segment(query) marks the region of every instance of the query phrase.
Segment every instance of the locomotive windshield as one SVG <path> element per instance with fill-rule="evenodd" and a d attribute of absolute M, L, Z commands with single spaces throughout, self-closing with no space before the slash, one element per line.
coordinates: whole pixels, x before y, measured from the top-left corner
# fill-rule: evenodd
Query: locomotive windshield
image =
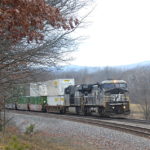
<path fill-rule="evenodd" d="M 104 89 L 108 89 L 119 88 L 123 88 L 123 89 L 127 88 L 127 84 L 125 83 L 105 83 L 100 86 Z"/>

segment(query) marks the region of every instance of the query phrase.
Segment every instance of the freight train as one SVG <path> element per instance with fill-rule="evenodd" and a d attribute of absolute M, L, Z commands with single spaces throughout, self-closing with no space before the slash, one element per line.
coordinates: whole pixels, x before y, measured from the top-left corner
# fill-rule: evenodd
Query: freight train
<path fill-rule="evenodd" d="M 64 113 L 73 112 L 77 114 L 88 115 L 96 114 L 102 116 L 126 116 L 130 114 L 130 110 L 129 103 L 130 105 L 129 94 L 127 84 L 124 80 L 107 80 L 100 82 L 102 83 L 90 84 L 83 84 L 75 85 L 74 83 L 74 79 L 60 79 L 56 80 L 53 80 L 46 82 L 30 84 L 27 89 L 27 87 L 24 88 L 29 90 L 28 95 L 24 96 L 26 92 L 22 92 L 22 95 L 20 95 L 9 102 L 6 107 L 21 110 L 38 111 L 51 112 L 55 112 Z M 19 91 L 21 88 L 21 86 L 19 86 Z"/>

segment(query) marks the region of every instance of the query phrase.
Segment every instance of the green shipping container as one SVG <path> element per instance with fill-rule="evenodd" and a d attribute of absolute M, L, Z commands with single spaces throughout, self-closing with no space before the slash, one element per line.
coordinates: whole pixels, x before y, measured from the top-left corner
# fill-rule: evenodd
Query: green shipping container
<path fill-rule="evenodd" d="M 19 97 L 17 100 L 18 104 L 28 104 L 30 99 L 30 97 Z"/>
<path fill-rule="evenodd" d="M 45 104 L 47 103 L 47 97 L 45 96 L 41 96 L 37 97 L 21 97 L 17 98 L 17 103 L 20 104 L 42 104 L 40 105 Z"/>
<path fill-rule="evenodd" d="M 29 103 L 31 104 L 35 104 L 40 105 L 47 104 L 47 97 L 45 96 L 40 96 L 38 97 L 29 97 Z"/>
<path fill-rule="evenodd" d="M 45 106 L 47 103 L 47 96 L 39 96 L 37 97 L 30 97 L 29 104 L 29 109 L 33 111 L 45 111 Z"/>

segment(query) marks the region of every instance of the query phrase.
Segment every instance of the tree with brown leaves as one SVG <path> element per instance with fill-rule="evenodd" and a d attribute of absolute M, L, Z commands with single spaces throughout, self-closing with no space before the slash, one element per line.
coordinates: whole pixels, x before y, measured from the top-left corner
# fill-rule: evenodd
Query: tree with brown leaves
<path fill-rule="evenodd" d="M 58 63 L 66 60 L 66 55 L 76 48 L 74 44 L 75 44 L 74 39 L 70 37 L 70 33 L 71 33 L 78 27 L 79 23 L 78 19 L 76 19 L 76 14 L 87 2 L 80 0 L 23 0 L 0 0 L 0 92 L 0 98 L 8 97 L 10 93 L 8 89 L 14 84 L 28 82 L 33 81 L 33 73 L 35 76 L 35 73 L 45 66 L 50 68 L 57 67 Z"/>
<path fill-rule="evenodd" d="M 4 104 L 11 95 L 12 97 L 11 89 L 15 84 L 36 81 L 36 77 L 35 74 L 45 66 L 50 68 L 55 67 L 59 64 L 58 63 L 66 60 L 66 55 L 71 52 L 75 48 L 74 43 L 74 39 L 70 37 L 70 33 L 71 33 L 76 29 L 80 22 L 76 19 L 76 15 L 79 10 L 85 5 L 86 5 L 87 1 L 79 0 L 16 0 L 0 0 L 0 104 Z"/>
<path fill-rule="evenodd" d="M 38 40 L 42 40 L 43 38 L 43 34 L 39 31 L 43 31 L 46 23 L 54 27 L 55 28 L 62 28 L 66 30 L 72 29 L 75 27 L 74 24 L 77 25 L 79 20 L 71 18 L 67 19 L 61 14 L 59 9 L 48 4 L 43 0 L 1 0 L 0 3 L 0 36 L 6 39 L 12 40 L 16 42 L 27 36 L 28 40 L 28 41 L 32 41 L 34 39 Z"/>

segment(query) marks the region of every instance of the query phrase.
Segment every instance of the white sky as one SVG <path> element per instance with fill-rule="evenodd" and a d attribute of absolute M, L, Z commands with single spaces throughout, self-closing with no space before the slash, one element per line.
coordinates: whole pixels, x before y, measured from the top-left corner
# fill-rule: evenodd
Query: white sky
<path fill-rule="evenodd" d="M 74 65 L 89 66 L 110 66 L 123 65 L 135 63 L 150 60 L 150 4 L 150 0 L 97 0 L 97 5 L 94 11 L 87 19 L 93 23 L 85 29 L 79 30 L 78 33 L 83 35 L 88 36 L 88 39 L 80 43 L 78 51 L 73 55 L 77 58 L 70 63 Z"/>

